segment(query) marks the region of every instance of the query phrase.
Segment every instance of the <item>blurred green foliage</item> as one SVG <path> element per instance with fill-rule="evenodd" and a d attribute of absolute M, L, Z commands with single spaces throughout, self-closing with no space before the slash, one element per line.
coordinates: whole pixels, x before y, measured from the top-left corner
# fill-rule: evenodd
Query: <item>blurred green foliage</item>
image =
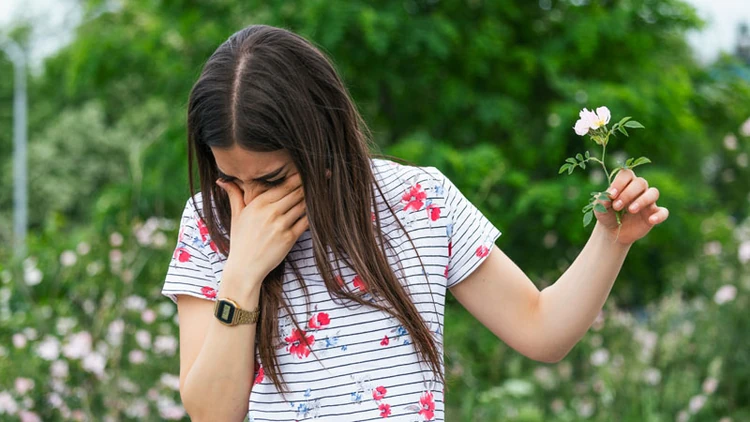
<path fill-rule="evenodd" d="M 729 267 L 742 271 L 737 259 L 736 227 L 748 217 L 750 129 L 740 129 L 750 116 L 750 88 L 747 65 L 728 55 L 708 67 L 695 63 L 685 40 L 685 32 L 702 26 L 693 9 L 680 0 L 535 1 L 525 2 L 507 0 L 307 1 L 127 1 L 81 0 L 87 14 L 72 43 L 45 61 L 42 75 L 30 79 L 31 254 L 37 257 L 45 279 L 64 285 L 85 279 L 85 295 L 47 286 L 27 287 L 21 281 L 24 269 L 13 270 L 12 324 L 3 323 L 2 339 L 24 324 L 55 333 L 35 316 L 20 317 L 13 312 L 32 312 L 30 303 L 48 303 L 50 316 L 79 315 L 60 304 L 61 297 L 102 301 L 107 290 L 120 293 L 120 279 L 57 272 L 58 255 L 85 240 L 105 239 L 113 232 L 132 232 L 133 224 L 155 215 L 177 219 L 188 196 L 184 103 L 205 59 L 232 33 L 254 22 L 282 26 L 307 37 L 331 57 L 372 129 L 381 151 L 419 164 L 438 166 L 503 232 L 499 246 L 542 288 L 554 282 L 581 251 L 590 231 L 582 228 L 580 209 L 591 191 L 605 189 L 603 175 L 588 170 L 560 176 L 556 173 L 565 158 L 587 150 L 597 155 L 597 146 L 572 132 L 579 109 L 607 105 L 615 116 L 632 116 L 648 127 L 628 138 L 614 138 L 607 148 L 608 167 L 624 157 L 646 155 L 655 163 L 639 167 L 637 171 L 662 193 L 658 204 L 670 208 L 670 219 L 632 247 L 609 301 L 631 311 L 667 298 L 691 301 L 713 296 L 717 283 L 683 283 L 686 268 L 703 265 L 704 251 L 723 244 Z M 447 338 L 449 366 L 471 376 L 453 376 L 448 405 L 455 419 L 488 421 L 510 394 L 519 404 L 519 416 L 505 415 L 501 420 L 552 420 L 551 393 L 529 395 L 507 380 L 527 377 L 537 364 L 511 351 L 450 299 Z M 167 252 L 146 252 L 134 285 L 154 307 L 168 261 Z M 644 400 L 654 393 L 627 392 L 613 380 L 607 388 L 642 404 L 643 418 L 624 416 L 622 420 L 672 420 L 682 395 L 649 404 Z M 9 245 L 12 219 L 11 157 L 9 153 L 0 156 L 0 244 Z M 0 148 L 11 152 L 12 79 L 0 77 Z M 737 412 L 743 390 L 732 386 L 711 415 Z M 711 360 L 690 353 L 661 367 L 665 381 L 689 359 Z M 593 349 L 581 345 L 566 360 L 585 366 Z M 750 381 L 749 362 L 734 362 L 742 367 L 731 386 Z M 589 405 L 567 389 L 569 409 Z M 622 333 L 603 334 L 605 346 L 621 340 Z M 0 73 L 9 75 L 13 67 L 0 55 Z M 739 317 L 730 320 L 729 334 L 740 328 Z M 559 420 L 577 420 L 575 414 L 554 413 Z M 629 366 L 633 345 L 621 346 Z M 654 330 L 672 330 L 670 326 L 652 322 Z M 581 368 L 571 380 L 593 374 Z M 701 340 L 719 344 L 719 333 Z M 162 369 L 176 373 L 176 359 Z M 656 306 L 655 317 L 672 311 Z M 597 420 L 609 420 L 604 406 Z M 12 252 L 0 249 L 4 263 Z M 696 368 L 695 378 L 710 375 Z M 728 354 L 734 344 L 716 352 Z M 719 221 L 726 230 L 711 229 Z M 697 279 L 716 277 L 708 272 Z"/>

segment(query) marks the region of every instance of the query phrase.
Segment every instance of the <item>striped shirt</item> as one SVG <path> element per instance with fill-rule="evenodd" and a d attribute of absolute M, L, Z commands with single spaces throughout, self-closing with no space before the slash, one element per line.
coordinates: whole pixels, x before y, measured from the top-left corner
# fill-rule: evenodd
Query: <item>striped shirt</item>
<path fill-rule="evenodd" d="M 285 400 L 264 373 L 256 346 L 255 379 L 249 399 L 249 421 L 297 421 L 315 419 L 327 421 L 371 421 L 385 419 L 399 421 L 444 421 L 444 387 L 425 364 L 419 362 L 409 334 L 396 319 L 384 312 L 348 301 L 334 301 L 326 288 L 314 262 L 309 229 L 297 241 L 285 259 L 295 262 L 309 290 L 307 298 L 289 265 L 285 266 L 283 287 L 293 315 L 279 309 L 279 342 L 276 349 L 281 373 L 290 391 Z M 376 190 L 375 201 L 383 232 L 394 248 L 388 251 L 388 260 L 405 286 L 442 352 L 444 309 L 446 290 L 464 280 L 488 255 L 501 232 L 436 168 L 402 165 L 385 159 L 371 159 L 374 176 L 385 196 L 385 201 Z M 215 301 L 226 258 L 217 249 L 189 199 L 182 215 L 178 242 L 166 275 L 162 293 L 174 301 L 180 293 Z M 366 286 L 355 272 L 341 262 L 340 278 L 352 289 L 366 291 Z M 413 241 L 413 247 L 394 218 L 399 218 Z M 298 331 L 289 318 L 295 318 L 303 329 Z M 200 208 L 202 198 L 199 192 L 194 199 Z"/>

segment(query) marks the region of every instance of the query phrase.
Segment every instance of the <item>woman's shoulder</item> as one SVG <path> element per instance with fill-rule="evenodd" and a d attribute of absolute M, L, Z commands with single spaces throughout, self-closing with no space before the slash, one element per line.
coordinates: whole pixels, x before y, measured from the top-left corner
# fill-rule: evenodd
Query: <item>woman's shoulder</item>
<path fill-rule="evenodd" d="M 426 185 L 431 186 L 437 185 L 442 186 L 445 181 L 445 177 L 440 170 L 432 166 L 419 166 L 411 164 L 403 164 L 392 160 L 381 158 L 372 158 L 374 172 L 376 179 L 382 184 L 390 187 L 408 185 L 410 186 L 418 184 L 422 186 Z"/>

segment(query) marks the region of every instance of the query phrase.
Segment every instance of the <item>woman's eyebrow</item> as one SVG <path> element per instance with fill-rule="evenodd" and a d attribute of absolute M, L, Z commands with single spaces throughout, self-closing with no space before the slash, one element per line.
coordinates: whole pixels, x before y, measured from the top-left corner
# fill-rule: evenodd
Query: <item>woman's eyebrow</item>
<path fill-rule="evenodd" d="M 273 171 L 252 180 L 258 182 L 269 181 L 277 176 L 286 168 L 286 164 L 281 167 Z M 224 173 L 221 169 L 220 170 L 217 165 L 217 170 L 220 177 L 231 180 L 234 179 L 238 179 L 237 177 Z"/>

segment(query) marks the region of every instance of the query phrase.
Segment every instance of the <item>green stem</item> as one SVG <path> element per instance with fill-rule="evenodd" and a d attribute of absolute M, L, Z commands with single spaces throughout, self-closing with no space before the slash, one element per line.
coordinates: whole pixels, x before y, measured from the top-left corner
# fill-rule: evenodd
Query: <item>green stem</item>
<path fill-rule="evenodd" d="M 609 181 L 610 177 L 605 164 L 604 163 L 605 156 L 606 152 L 606 144 L 608 140 L 608 135 L 607 138 L 603 144 L 603 149 L 602 158 L 600 162 L 601 163 L 608 181 Z"/>

